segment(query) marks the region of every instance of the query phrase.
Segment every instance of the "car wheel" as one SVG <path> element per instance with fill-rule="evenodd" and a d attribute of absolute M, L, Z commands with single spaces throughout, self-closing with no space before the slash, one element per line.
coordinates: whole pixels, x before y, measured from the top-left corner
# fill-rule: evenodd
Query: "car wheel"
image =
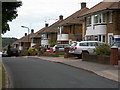
<path fill-rule="evenodd" d="M 79 54 L 76 56 L 80 59 L 82 59 L 82 53 L 80 54 Z"/>

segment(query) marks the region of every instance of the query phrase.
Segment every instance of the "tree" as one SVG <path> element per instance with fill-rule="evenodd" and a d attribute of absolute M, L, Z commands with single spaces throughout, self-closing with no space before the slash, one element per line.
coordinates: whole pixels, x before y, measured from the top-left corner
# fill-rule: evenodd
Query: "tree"
<path fill-rule="evenodd" d="M 20 0 L 19 2 L 17 1 L 15 2 L 2 2 L 2 34 L 7 33 L 5 32 L 10 31 L 10 28 L 8 22 L 10 22 L 18 16 L 17 12 L 17 8 L 21 6 L 22 6 L 22 2 Z"/>

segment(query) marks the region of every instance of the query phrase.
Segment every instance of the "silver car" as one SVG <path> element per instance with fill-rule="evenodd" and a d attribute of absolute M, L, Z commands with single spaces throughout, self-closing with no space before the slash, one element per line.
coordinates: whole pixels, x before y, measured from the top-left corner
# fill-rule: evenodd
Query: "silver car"
<path fill-rule="evenodd" d="M 70 47 L 70 45 L 68 44 L 57 44 L 59 45 L 55 45 L 53 48 L 53 52 L 57 51 L 56 50 L 56 47 L 59 47 L 59 51 L 62 52 L 64 52 L 65 48 L 64 50 L 65 47 Z"/>
<path fill-rule="evenodd" d="M 71 50 L 70 48 L 69 54 L 71 54 L 77 56 L 79 58 L 83 57 L 82 56 L 82 50 L 87 50 L 88 54 L 95 54 L 94 51 L 95 47 L 103 43 L 99 42 L 100 41 L 82 41 L 80 42 L 74 42 L 71 46 Z"/>

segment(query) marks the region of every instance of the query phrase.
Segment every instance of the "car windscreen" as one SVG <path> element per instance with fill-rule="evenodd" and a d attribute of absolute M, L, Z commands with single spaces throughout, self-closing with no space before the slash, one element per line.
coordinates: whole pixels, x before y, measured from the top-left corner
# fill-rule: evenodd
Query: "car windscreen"
<path fill-rule="evenodd" d="M 77 42 L 74 43 L 70 45 L 73 47 L 77 45 Z"/>
<path fill-rule="evenodd" d="M 70 45 L 62 45 L 65 47 L 70 47 Z"/>
<path fill-rule="evenodd" d="M 62 47 L 64 46 L 60 44 L 55 47 Z"/>
<path fill-rule="evenodd" d="M 120 47 L 120 42 L 116 42 L 115 44 L 114 42 L 112 46 L 115 46 Z"/>

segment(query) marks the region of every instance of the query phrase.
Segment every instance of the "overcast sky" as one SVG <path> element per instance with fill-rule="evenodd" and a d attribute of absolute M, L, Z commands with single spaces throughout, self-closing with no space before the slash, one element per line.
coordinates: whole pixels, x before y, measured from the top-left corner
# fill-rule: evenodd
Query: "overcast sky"
<path fill-rule="evenodd" d="M 20 8 L 16 9 L 18 10 L 18 17 L 14 20 L 11 22 L 9 22 L 10 26 L 10 31 L 8 31 L 3 35 L 1 36 L 6 37 L 14 37 L 19 39 L 20 38 L 24 36 L 25 35 L 23 34 L 28 32 L 27 28 L 23 28 L 20 26 L 26 26 L 30 28 L 30 29 L 34 29 L 35 32 L 39 30 L 45 26 L 45 23 L 49 23 L 49 25 L 50 25 L 57 21 L 56 19 L 59 19 L 59 15 L 63 15 L 64 19 L 77 11 L 81 8 L 80 5 L 81 2 L 85 2 L 87 3 L 87 7 L 90 8 L 92 7 L 103 0 L 21 0 L 23 4 Z"/>

